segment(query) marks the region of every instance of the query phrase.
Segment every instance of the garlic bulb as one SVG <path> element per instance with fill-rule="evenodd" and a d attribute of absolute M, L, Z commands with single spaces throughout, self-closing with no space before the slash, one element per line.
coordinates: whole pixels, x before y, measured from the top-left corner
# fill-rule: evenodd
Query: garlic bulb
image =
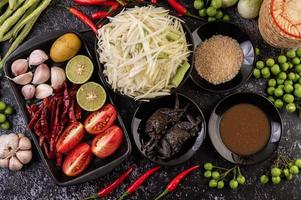
<path fill-rule="evenodd" d="M 43 50 L 38 49 L 36 50 L 35 50 L 30 54 L 29 59 L 29 64 L 30 66 L 34 65 L 38 65 L 41 64 L 47 60 L 48 60 L 48 56 L 47 55 Z"/>
<path fill-rule="evenodd" d="M 28 69 L 28 63 L 27 59 L 18 59 L 14 61 L 11 66 L 11 70 L 13 75 L 16 76 L 26 73 Z"/>
<path fill-rule="evenodd" d="M 10 77 L 10 79 L 14 82 L 20 85 L 25 85 L 31 82 L 33 77 L 33 73 L 32 72 L 28 72 L 24 74 L 22 74 L 11 79 Z"/>
<path fill-rule="evenodd" d="M 12 134 L 5 135 L 1 135 L 0 138 L 0 167 L 4 168 L 8 168 L 11 170 L 15 171 L 20 170 L 23 166 L 23 165 L 28 163 L 31 161 L 32 157 L 31 143 L 29 139 L 25 136 L 22 134 L 16 134 L 12 133 Z"/>
<path fill-rule="evenodd" d="M 33 98 L 35 94 L 35 86 L 34 86 L 30 84 L 23 86 L 21 90 L 22 95 L 23 95 L 25 100 L 28 100 Z"/>
<path fill-rule="evenodd" d="M 44 83 L 48 81 L 50 77 L 50 72 L 49 67 L 45 64 L 43 63 L 39 65 L 36 69 L 34 73 L 33 79 L 32 83 L 35 85 Z"/>
<path fill-rule="evenodd" d="M 53 94 L 53 89 L 50 85 L 46 84 L 41 84 L 36 87 L 35 96 L 38 99 L 43 99 Z"/>
<path fill-rule="evenodd" d="M 65 71 L 62 68 L 54 66 L 55 67 L 51 67 L 51 85 L 54 89 L 58 89 L 62 86 L 66 79 Z"/>

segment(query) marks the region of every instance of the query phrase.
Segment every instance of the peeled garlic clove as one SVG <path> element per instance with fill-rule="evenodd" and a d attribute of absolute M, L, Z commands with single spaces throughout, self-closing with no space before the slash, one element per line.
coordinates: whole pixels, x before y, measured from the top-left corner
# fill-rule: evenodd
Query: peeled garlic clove
<path fill-rule="evenodd" d="M 49 67 L 45 64 L 43 63 L 39 65 L 36 69 L 34 74 L 32 83 L 35 85 L 44 83 L 48 81 L 50 77 L 50 72 Z"/>
<path fill-rule="evenodd" d="M 9 163 L 9 169 L 13 171 L 17 171 L 21 169 L 23 166 L 23 164 L 19 161 L 17 157 L 13 156 L 14 157 L 10 158 Z"/>
<path fill-rule="evenodd" d="M 25 151 L 18 151 L 16 154 L 16 156 L 18 159 L 22 164 L 26 164 L 30 162 L 32 158 L 32 152 L 31 150 L 27 150 Z"/>
<path fill-rule="evenodd" d="M 59 89 L 64 83 L 66 79 L 65 71 L 62 68 L 54 66 L 55 67 L 51 67 L 51 86 L 55 89 Z"/>
<path fill-rule="evenodd" d="M 35 94 L 35 86 L 34 86 L 30 84 L 23 86 L 21 90 L 22 95 L 24 96 L 25 100 L 28 100 L 33 98 Z"/>
<path fill-rule="evenodd" d="M 53 89 L 50 85 L 46 84 L 41 84 L 36 87 L 35 96 L 38 99 L 43 99 L 53 94 Z"/>
<path fill-rule="evenodd" d="M 14 61 L 11 66 L 11 70 L 13 75 L 16 76 L 26 73 L 28 69 L 28 63 L 27 59 L 18 59 Z"/>
<path fill-rule="evenodd" d="M 20 75 L 15 77 L 12 79 L 11 80 L 17 84 L 21 85 L 25 85 L 31 82 L 33 77 L 33 73 L 31 72 L 26 72 L 28 73 L 22 74 Z"/>
<path fill-rule="evenodd" d="M 21 137 L 19 140 L 19 144 L 18 146 L 19 150 L 30 150 L 32 146 L 31 145 L 31 140 L 30 142 L 29 138 L 25 137 Z"/>
<path fill-rule="evenodd" d="M 9 159 L 0 159 L 0 168 L 8 168 L 9 164 Z"/>
<path fill-rule="evenodd" d="M 48 61 L 48 57 L 47 54 L 42 50 L 39 49 L 35 50 L 30 54 L 29 59 L 29 64 L 30 66 L 34 65 L 38 65 L 46 61 L 47 59 Z"/>

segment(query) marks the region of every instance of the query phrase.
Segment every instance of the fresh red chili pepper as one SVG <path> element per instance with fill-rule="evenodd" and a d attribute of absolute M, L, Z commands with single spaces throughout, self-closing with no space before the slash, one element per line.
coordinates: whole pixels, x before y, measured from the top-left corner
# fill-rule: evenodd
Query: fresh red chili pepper
<path fill-rule="evenodd" d="M 158 167 L 155 167 L 147 171 L 141 176 L 132 184 L 128 187 L 127 191 L 124 193 L 123 194 L 118 200 L 122 200 L 129 195 L 135 192 L 149 177 L 153 174 L 160 169 L 160 166 L 156 166 Z"/>
<path fill-rule="evenodd" d="M 157 4 L 157 0 L 151 0 L 152 5 L 153 4 Z"/>
<path fill-rule="evenodd" d="M 169 193 L 174 191 L 180 183 L 182 179 L 184 179 L 189 173 L 198 169 L 199 169 L 199 165 L 195 165 L 197 166 L 194 166 L 183 171 L 171 180 L 169 184 L 167 186 L 165 190 L 157 197 L 156 198 L 155 200 L 157 200 L 161 199 L 161 198 Z"/>
<path fill-rule="evenodd" d="M 120 4 L 115 1 L 107 1 L 100 5 L 111 7 L 110 8 L 108 11 L 99 11 L 92 13 L 92 19 L 96 20 L 104 18 L 108 16 L 120 6 Z"/>
<path fill-rule="evenodd" d="M 126 178 L 131 174 L 134 168 L 132 167 L 131 167 L 126 171 L 118 178 L 111 184 L 108 186 L 102 189 L 96 194 L 91 196 L 84 199 L 85 200 L 95 199 L 107 196 L 108 194 L 112 192 L 123 183 Z"/>
<path fill-rule="evenodd" d="M 92 19 L 96 20 L 104 18 L 110 15 L 110 12 L 106 11 L 99 11 L 92 13 L 91 18 L 92 16 Z"/>
<path fill-rule="evenodd" d="M 84 23 L 91 28 L 92 31 L 96 34 L 98 33 L 96 24 L 85 14 L 77 9 L 73 7 L 66 8 L 69 10 L 70 14 L 71 13 L 79 19 Z"/>
<path fill-rule="evenodd" d="M 192 14 L 192 13 L 188 11 L 186 7 L 185 7 L 180 3 L 176 0 L 167 0 L 171 7 L 172 7 L 179 13 L 177 14 L 184 15 L 192 17 L 199 19 L 202 19 L 203 21 L 203 19 L 197 16 Z"/>
<path fill-rule="evenodd" d="M 73 2 L 79 5 L 98 5 L 102 3 L 108 1 L 106 0 L 73 0 Z"/>

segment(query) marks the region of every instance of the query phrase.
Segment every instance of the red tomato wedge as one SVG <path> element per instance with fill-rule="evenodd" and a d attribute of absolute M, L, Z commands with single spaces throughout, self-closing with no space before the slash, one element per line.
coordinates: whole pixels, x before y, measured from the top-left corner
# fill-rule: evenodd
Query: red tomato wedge
<path fill-rule="evenodd" d="M 79 144 L 84 137 L 85 135 L 85 130 L 83 124 L 82 124 L 79 122 L 73 122 L 68 125 L 60 136 L 57 142 L 56 147 L 56 151 L 61 154 L 66 153 L 72 149 L 78 144 Z"/>
<path fill-rule="evenodd" d="M 83 172 L 87 167 L 92 160 L 93 155 L 91 152 L 91 146 L 85 143 L 81 143 L 75 147 L 67 156 L 64 161 L 63 164 L 62 168 L 65 175 L 66 174 L 68 176 L 76 176 Z"/>
<path fill-rule="evenodd" d="M 117 117 L 117 113 L 115 107 L 111 104 L 107 104 L 104 106 L 99 110 L 90 114 L 85 121 L 84 124 L 86 131 L 91 134 L 99 134 L 103 132 L 107 129 L 113 124 Z"/>
<path fill-rule="evenodd" d="M 105 132 L 95 137 L 92 142 L 92 151 L 96 156 L 100 158 L 104 158 L 108 157 L 114 153 L 120 146 L 122 142 L 123 138 L 123 133 L 121 129 L 117 126 L 114 125 L 106 130 Z"/>

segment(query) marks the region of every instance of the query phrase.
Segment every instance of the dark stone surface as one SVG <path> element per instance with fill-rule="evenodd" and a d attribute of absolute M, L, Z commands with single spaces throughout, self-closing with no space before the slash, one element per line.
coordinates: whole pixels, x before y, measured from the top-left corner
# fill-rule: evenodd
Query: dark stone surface
<path fill-rule="evenodd" d="M 115 169 L 109 174 L 101 178 L 83 184 L 66 187 L 62 187 L 55 185 L 47 173 L 46 170 L 37 153 L 35 152 L 33 161 L 22 170 L 18 172 L 12 172 L 5 169 L 0 169 L 0 199 L 13 199 L 17 200 L 34 199 L 81 199 L 91 194 L 101 187 L 105 186 L 117 177 L 126 169 L 131 165 L 135 166 L 135 170 L 129 179 L 115 192 L 111 196 L 105 199 L 113 200 L 120 196 L 130 182 L 132 182 L 141 174 L 146 170 L 154 166 L 151 162 L 140 156 L 134 148 L 132 154 L 123 164 Z M 189 200 L 210 199 L 242 199 L 301 199 L 301 180 L 298 176 L 290 182 L 284 182 L 277 186 L 271 185 L 261 186 L 258 181 L 259 176 L 272 165 L 272 158 L 261 164 L 242 168 L 247 178 L 247 184 L 242 186 L 237 190 L 233 191 L 227 188 L 220 190 L 209 189 L 206 179 L 202 178 L 201 171 L 196 172 L 190 175 L 180 186 L 174 193 L 166 197 L 166 199 L 185 199 Z M 196 164 L 202 164 L 207 161 L 210 161 L 223 166 L 231 166 L 218 155 L 207 138 L 204 144 L 193 158 L 188 162 L 179 166 L 164 168 L 153 176 L 130 198 L 135 200 L 142 199 L 149 200 L 154 198 L 177 173 L 190 166 Z M 54 5 L 60 1 L 54 0 L 52 5 L 43 14 L 35 26 L 29 37 L 30 38 L 48 31 L 57 30 L 66 28 L 81 29 L 85 26 L 61 8 Z M 300 119 L 294 114 L 287 114 L 285 111 L 281 112 L 284 122 L 285 131 L 280 145 L 279 152 L 286 153 L 293 157 L 301 157 L 301 126 Z M 224 95 L 213 95 L 199 89 L 189 80 L 180 91 L 186 94 L 196 101 L 203 110 L 207 120 L 213 107 Z M 263 42 L 258 32 L 256 21 L 240 19 L 234 9 L 229 11 L 233 17 L 235 23 L 252 36 L 254 41 L 267 56 L 273 56 L 278 50 L 271 48 Z M 114 99 L 118 106 L 125 122 L 128 128 L 135 107 L 135 103 L 127 103 L 126 99 L 114 96 Z M 252 79 L 238 91 L 251 91 L 264 94 L 265 82 Z M 8 87 L 7 81 L 1 78 L 1 100 L 16 106 L 15 101 Z M 9 131 L 1 131 L 1 134 L 18 131 L 24 131 L 26 126 L 19 112 L 12 119 L 14 126 L 13 130 Z M 185 19 L 193 31 L 201 22 L 189 20 Z M 93 48 L 93 38 L 91 34 L 86 34 L 86 38 L 91 44 L 91 48 Z M 5 48 L 0 45 L 0 53 L 2 54 Z M 90 8 L 84 11 L 91 12 L 94 8 Z"/>

